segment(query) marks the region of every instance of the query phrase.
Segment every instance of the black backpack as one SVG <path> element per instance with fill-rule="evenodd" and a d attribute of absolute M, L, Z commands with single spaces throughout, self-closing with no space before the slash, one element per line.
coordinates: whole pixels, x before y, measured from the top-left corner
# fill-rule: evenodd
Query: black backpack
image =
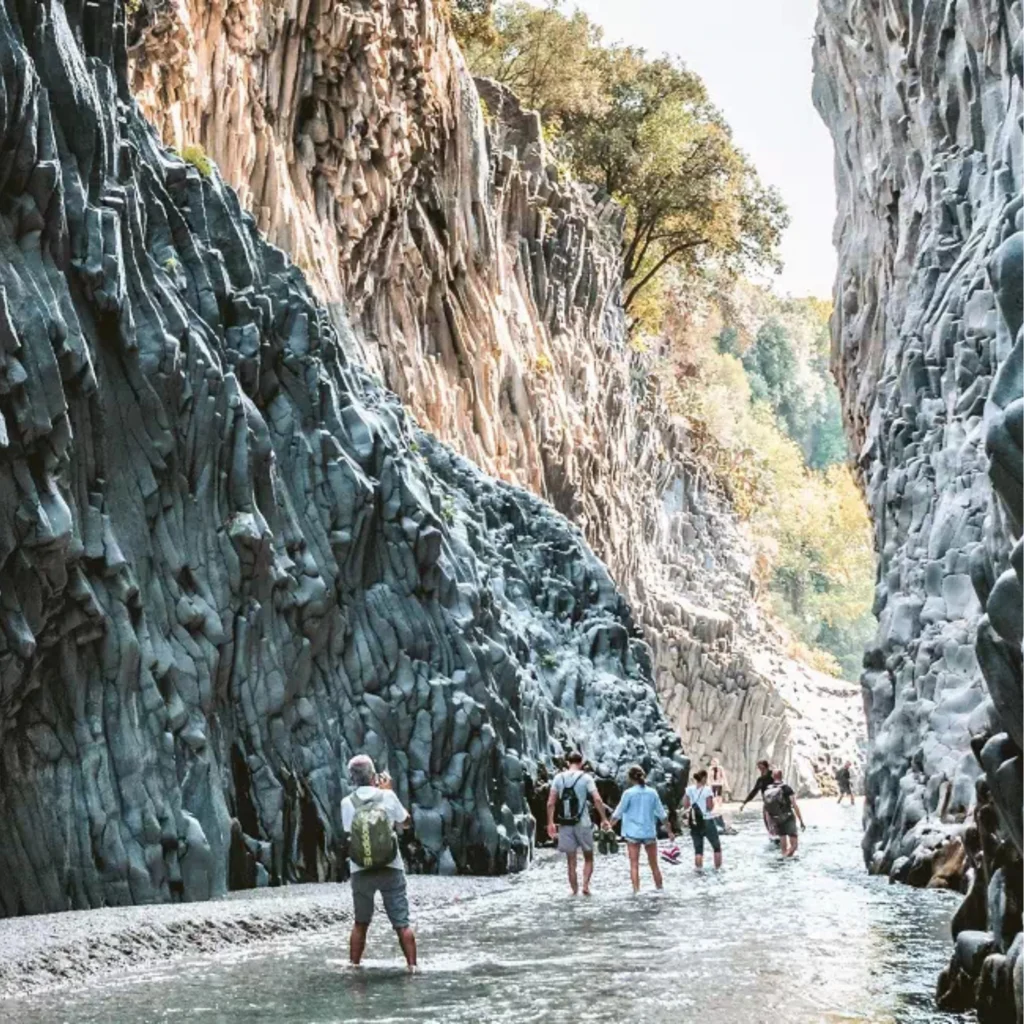
<path fill-rule="evenodd" d="M 580 771 L 571 784 L 564 778 L 561 792 L 558 795 L 555 808 L 555 822 L 560 825 L 574 825 L 579 823 L 583 813 L 583 803 L 580 799 L 577 787 L 579 781 L 585 776 Z"/>
<path fill-rule="evenodd" d="M 703 828 L 706 819 L 702 808 L 695 802 L 691 802 L 690 810 L 690 827 L 699 830 Z M 696 796 L 700 797 L 706 787 L 702 786 L 697 792 Z"/>

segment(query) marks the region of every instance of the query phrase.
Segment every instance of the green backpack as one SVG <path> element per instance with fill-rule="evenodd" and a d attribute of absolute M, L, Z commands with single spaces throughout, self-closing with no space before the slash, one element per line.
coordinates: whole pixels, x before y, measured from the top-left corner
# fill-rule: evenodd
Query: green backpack
<path fill-rule="evenodd" d="M 368 869 L 388 867 L 397 855 L 397 841 L 390 818 L 378 797 L 363 800 L 352 794 L 352 800 L 355 813 L 349 833 L 349 857 L 359 867 Z"/>

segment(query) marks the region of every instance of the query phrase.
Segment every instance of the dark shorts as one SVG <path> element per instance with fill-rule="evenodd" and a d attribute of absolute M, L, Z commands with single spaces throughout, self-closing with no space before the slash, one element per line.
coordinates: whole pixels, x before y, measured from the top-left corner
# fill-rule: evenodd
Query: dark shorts
<path fill-rule="evenodd" d="M 792 814 L 784 819 L 775 823 L 776 834 L 780 836 L 794 837 L 799 836 L 796 817 Z"/>
<path fill-rule="evenodd" d="M 715 798 L 719 798 L 723 795 L 724 787 L 721 785 L 712 785 L 712 791 Z"/>
<path fill-rule="evenodd" d="M 849 783 L 840 783 L 839 785 L 840 795 L 853 795 L 852 790 L 852 785 Z"/>
<path fill-rule="evenodd" d="M 721 852 L 721 843 L 718 829 L 713 820 L 706 818 L 702 826 L 689 828 L 695 855 L 702 856 L 704 851 L 704 842 L 706 838 L 715 853 Z"/>
<path fill-rule="evenodd" d="M 395 929 L 401 929 L 409 926 L 409 908 L 405 872 L 395 868 L 383 868 L 381 869 L 368 869 L 352 872 L 351 881 L 355 920 L 358 924 L 369 924 L 373 917 L 375 894 L 379 891 L 383 899 L 384 907 L 390 922 Z"/>

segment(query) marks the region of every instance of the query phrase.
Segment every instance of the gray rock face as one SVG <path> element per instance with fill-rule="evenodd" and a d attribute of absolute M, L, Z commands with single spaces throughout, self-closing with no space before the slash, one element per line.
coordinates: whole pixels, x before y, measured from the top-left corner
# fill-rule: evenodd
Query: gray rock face
<path fill-rule="evenodd" d="M 397 794 L 414 809 L 415 835 L 406 852 L 415 866 L 501 873 L 524 865 L 533 841 L 529 804 L 539 769 L 570 744 L 580 746 L 612 783 L 632 760 L 644 763 L 672 802 L 688 765 L 654 698 L 648 649 L 635 635 L 626 605 L 577 530 L 531 494 L 494 481 L 413 426 L 396 399 L 345 357 L 344 323 L 316 305 L 299 270 L 263 239 L 219 176 L 165 151 L 127 94 L 121 4 L 44 2 L 0 7 L 0 150 L 5 153 L 0 187 L 0 692 L 0 914 L 216 896 L 230 886 L 330 878 L 341 870 L 339 809 L 345 760 L 365 750 L 395 775 Z"/>
<path fill-rule="evenodd" d="M 926 835 L 959 832 L 979 894 L 999 869 L 1021 874 L 1021 693 L 1022 307 L 1021 5 L 998 0 L 873 4 L 856 0 L 821 0 L 815 51 L 815 100 L 835 139 L 839 212 L 836 231 L 840 260 L 833 328 L 834 362 L 874 517 L 880 564 L 877 592 L 878 638 L 865 660 L 864 689 L 872 744 L 867 779 L 866 860 L 873 870 L 891 872 L 903 857 L 920 860 Z M 976 1003 L 982 1020 L 1003 1020 L 992 1006 L 1010 1006 L 1015 963 L 983 957 L 987 944 L 964 939 L 950 968 L 949 1005 Z M 998 931 L 982 896 L 971 903 L 974 935 Z"/>
<path fill-rule="evenodd" d="M 539 117 L 498 84 L 471 79 L 451 32 L 443 0 L 343 0 L 297 5 L 287 0 L 234 0 L 225 12 L 203 0 L 144 0 L 134 21 L 131 74 L 133 95 L 169 145 L 202 144 L 271 240 L 293 255 L 325 300 L 342 300 L 357 328 L 358 349 L 421 425 L 492 474 L 531 489 L 574 522 L 625 594 L 651 648 L 659 696 L 694 759 L 718 757 L 738 789 L 754 779 L 756 759 L 768 755 L 803 792 L 815 792 L 838 760 L 857 760 L 864 733 L 858 693 L 837 701 L 833 687 L 782 654 L 787 647 L 753 600 L 753 553 L 742 526 L 699 453 L 700 442 L 673 413 L 674 374 L 664 372 L 666 352 L 639 352 L 628 343 L 619 297 L 620 207 L 561 174 L 544 143 Z"/>

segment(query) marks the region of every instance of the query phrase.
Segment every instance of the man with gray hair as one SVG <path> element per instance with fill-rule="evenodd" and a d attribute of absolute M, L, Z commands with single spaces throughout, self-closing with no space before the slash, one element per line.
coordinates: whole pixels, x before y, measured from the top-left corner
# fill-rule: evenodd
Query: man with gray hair
<path fill-rule="evenodd" d="M 405 829 L 410 817 L 392 790 L 390 777 L 385 772 L 378 775 L 371 759 L 365 755 L 357 755 L 348 762 L 348 774 L 354 790 L 341 801 L 342 825 L 348 837 L 354 916 L 354 923 L 350 938 L 350 959 L 353 965 L 359 966 L 365 947 L 368 928 L 373 916 L 376 891 L 381 893 L 386 913 L 394 929 L 410 970 L 416 968 L 417 956 L 415 935 L 409 924 L 409 910 L 404 862 L 399 851 L 395 829 Z"/>

